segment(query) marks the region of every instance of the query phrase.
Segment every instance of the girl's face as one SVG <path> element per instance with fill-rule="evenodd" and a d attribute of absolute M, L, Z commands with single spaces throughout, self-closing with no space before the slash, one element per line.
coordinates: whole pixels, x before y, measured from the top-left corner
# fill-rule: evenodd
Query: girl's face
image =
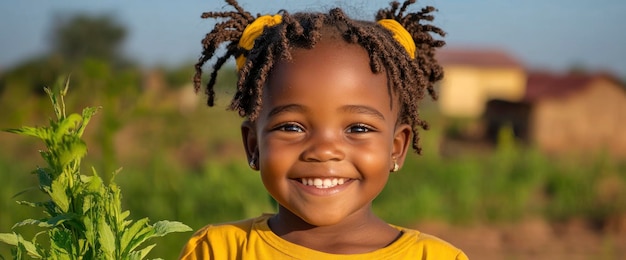
<path fill-rule="evenodd" d="M 325 226 L 358 219 L 370 214 L 371 201 L 382 191 L 395 161 L 402 166 L 410 138 L 410 126 L 397 123 L 399 104 L 388 93 L 386 73 L 372 74 L 368 54 L 361 46 L 345 43 L 341 40 L 323 39 L 312 50 L 298 49 L 292 51 L 293 60 L 276 65 L 263 94 L 262 109 L 255 123 L 244 123 L 242 130 L 245 145 L 249 155 L 256 158 L 265 187 L 281 206 L 313 226 Z"/>

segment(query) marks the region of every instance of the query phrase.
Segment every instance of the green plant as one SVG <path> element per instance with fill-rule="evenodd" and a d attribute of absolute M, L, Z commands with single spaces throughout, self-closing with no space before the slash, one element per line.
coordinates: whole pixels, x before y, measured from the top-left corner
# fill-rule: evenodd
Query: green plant
<path fill-rule="evenodd" d="M 47 164 L 46 168 L 38 168 L 32 173 L 38 177 L 39 189 L 50 199 L 43 202 L 18 201 L 19 204 L 42 208 L 46 216 L 40 219 L 26 219 L 14 225 L 12 230 L 25 225 L 33 225 L 46 229 L 34 235 L 31 241 L 26 241 L 20 233 L 0 233 L 0 241 L 14 246 L 13 257 L 20 260 L 27 255 L 33 258 L 48 259 L 143 259 L 156 244 L 140 247 L 145 242 L 154 237 L 160 237 L 172 232 L 192 231 L 187 225 L 173 221 L 159 221 L 151 225 L 147 217 L 136 221 L 127 219 L 131 212 L 122 210 L 121 203 L 122 193 L 114 178 L 119 171 L 115 172 L 107 186 L 93 168 L 91 176 L 80 174 L 81 160 L 86 154 L 87 148 L 81 137 L 91 117 L 97 112 L 96 108 L 86 107 L 81 113 L 66 115 L 64 99 L 69 85 L 69 80 L 63 84 L 59 84 L 53 89 L 45 89 L 51 100 L 57 120 L 50 120 L 50 127 L 24 127 L 4 131 L 40 138 L 48 149 L 39 152 Z M 49 244 L 47 248 L 38 242 L 38 237 L 47 233 Z"/>

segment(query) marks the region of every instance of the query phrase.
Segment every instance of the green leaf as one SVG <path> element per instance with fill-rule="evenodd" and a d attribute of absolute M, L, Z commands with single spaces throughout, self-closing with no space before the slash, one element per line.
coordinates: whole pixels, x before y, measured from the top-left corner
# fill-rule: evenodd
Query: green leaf
<path fill-rule="evenodd" d="M 32 203 L 34 202 L 22 201 L 17 201 L 15 202 L 19 205 L 24 205 L 32 207 L 41 207 L 45 209 L 44 213 L 45 213 L 49 216 L 51 216 L 50 212 L 51 213 L 56 212 L 56 208 L 55 204 L 50 201 L 40 202 Z"/>
<path fill-rule="evenodd" d="M 48 173 L 50 173 L 50 175 L 51 179 L 55 179 L 59 174 L 60 172 L 55 171 L 60 169 L 55 168 L 57 159 L 55 155 L 54 155 L 49 151 L 39 151 L 41 156 L 46 162 L 49 165 L 51 169 Z M 41 187 L 44 188 L 46 187 Z"/>
<path fill-rule="evenodd" d="M 129 244 L 128 248 L 132 251 L 133 250 L 144 242 L 151 238 L 156 237 L 161 237 L 169 233 L 176 232 L 181 232 L 192 231 L 192 229 L 186 225 L 179 222 L 173 221 L 158 221 L 153 226 L 149 226 L 140 230 L 137 235 L 133 238 Z"/>
<path fill-rule="evenodd" d="M 47 223 L 48 224 L 52 226 L 57 226 L 69 220 L 76 218 L 76 214 L 72 213 L 68 213 L 64 214 L 61 214 L 53 217 L 48 220 Z"/>
<path fill-rule="evenodd" d="M 0 233 L 0 242 L 2 242 L 11 245 L 16 246 L 18 242 L 17 242 L 18 240 L 17 235 L 14 233 Z"/>
<path fill-rule="evenodd" d="M 122 212 L 119 217 L 119 220 L 123 220 L 127 218 L 130 214 L 130 212 L 131 211 L 127 210 L 123 212 Z M 126 224 L 123 224 L 123 226 L 126 226 Z"/>
<path fill-rule="evenodd" d="M 39 185 L 41 188 L 46 187 L 50 187 L 52 183 L 52 173 L 51 175 L 52 170 L 48 168 L 39 168 L 39 167 L 33 172 L 36 174 L 37 174 L 39 181 Z"/>
<path fill-rule="evenodd" d="M 103 251 L 108 258 L 112 259 L 114 256 L 116 247 L 115 244 L 115 237 L 110 226 L 106 222 L 103 215 L 100 219 L 99 226 L 98 241 L 100 244 Z"/>
<path fill-rule="evenodd" d="M 125 249 L 125 252 L 129 252 L 133 250 L 149 239 L 154 236 L 154 229 L 153 227 L 148 225 L 147 227 L 140 230 L 131 240 L 128 244 L 127 249 Z"/>
<path fill-rule="evenodd" d="M 32 207 L 39 207 L 43 206 L 42 204 L 34 203 L 26 201 L 17 201 L 15 202 L 19 205 L 24 205 Z"/>
<path fill-rule="evenodd" d="M 87 147 L 83 140 L 76 137 L 69 137 L 65 139 L 61 147 L 59 148 L 57 156 L 60 167 L 64 167 L 74 160 L 82 159 L 87 152 Z"/>
<path fill-rule="evenodd" d="M 71 254 L 78 250 L 73 246 L 72 239 L 72 234 L 69 230 L 63 229 L 53 229 L 49 232 L 50 236 L 50 254 L 53 259 L 70 259 Z"/>
<path fill-rule="evenodd" d="M 31 256 L 35 258 L 41 258 L 41 255 L 37 252 L 37 248 L 36 247 L 32 242 L 26 241 L 23 239 L 21 235 L 14 233 L 1 233 L 0 236 L 0 242 L 2 242 L 18 247 L 18 252 L 20 252 L 19 248 L 26 250 L 27 253 Z"/>
<path fill-rule="evenodd" d="M 154 236 L 163 236 L 169 233 L 176 232 L 185 232 L 192 231 L 192 229 L 188 226 L 180 222 L 163 220 L 164 221 L 159 221 L 154 224 L 155 233 Z"/>
<path fill-rule="evenodd" d="M 69 74 L 64 82 L 63 88 L 60 89 L 59 94 L 62 96 L 66 96 L 69 88 L 70 78 Z M 60 77 L 57 81 L 57 85 L 62 85 Z"/>
<path fill-rule="evenodd" d="M 45 213 L 47 213 L 49 217 L 50 216 L 51 216 L 57 212 L 57 208 L 58 208 L 55 203 L 50 200 L 50 201 L 36 203 L 39 204 L 46 209 Z"/>
<path fill-rule="evenodd" d="M 93 176 L 82 175 L 82 173 L 79 177 L 79 178 L 81 182 L 86 184 L 90 183 L 93 178 Z"/>
<path fill-rule="evenodd" d="M 69 199 L 66 193 L 66 189 L 67 183 L 65 175 L 61 174 L 57 179 L 52 182 L 51 189 L 49 193 L 52 200 L 63 212 L 67 212 L 69 209 Z"/>
<path fill-rule="evenodd" d="M 87 179 L 83 179 L 84 183 L 88 184 L 86 188 L 86 192 L 101 194 L 104 188 L 104 187 L 102 179 L 95 173 L 95 168 L 94 171 L 94 175 L 89 177 L 89 181 L 85 182 Z M 82 177 L 84 175 L 81 175 L 81 179 Z"/>
<path fill-rule="evenodd" d="M 52 225 L 48 223 L 46 222 L 48 221 L 44 221 L 32 219 L 27 219 L 13 225 L 12 229 L 14 229 L 17 227 L 19 227 L 27 225 L 35 225 L 41 227 L 46 227 L 44 228 L 52 227 Z"/>
<path fill-rule="evenodd" d="M 93 247 L 96 243 L 96 239 L 95 224 L 92 220 L 92 218 L 88 215 L 83 218 L 83 222 L 85 226 L 85 232 L 84 234 L 87 241 Z"/>
<path fill-rule="evenodd" d="M 89 196 L 85 196 L 83 199 L 82 204 L 82 214 L 86 214 L 95 204 L 93 200 L 93 195 Z"/>
<path fill-rule="evenodd" d="M 59 248 L 57 247 L 55 248 L 50 250 L 50 259 L 61 260 L 71 260 L 71 257 L 69 253 L 63 250 L 63 248 Z"/>
<path fill-rule="evenodd" d="M 76 113 L 74 113 L 61 120 L 55 130 L 54 139 L 56 143 L 61 143 L 62 141 L 63 136 L 67 135 L 71 135 L 73 131 L 78 129 L 80 124 L 82 121 L 82 116 Z"/>
<path fill-rule="evenodd" d="M 131 252 L 129 255 L 129 259 L 135 259 L 140 260 L 146 257 L 149 252 L 156 246 L 156 244 L 152 244 L 138 251 Z"/>
<path fill-rule="evenodd" d="M 95 115 L 100 108 L 100 107 L 95 108 L 93 107 L 86 107 L 88 108 L 84 108 L 82 112 L 83 121 L 77 132 L 77 136 L 80 137 L 81 137 L 84 132 L 84 131 L 92 116 Z"/>
<path fill-rule="evenodd" d="M 64 115 L 58 103 L 58 94 L 49 88 L 45 86 L 44 90 L 48 95 L 50 99 L 53 106 L 54 112 L 58 119 L 61 119 Z"/>
<path fill-rule="evenodd" d="M 144 234 L 153 229 L 148 223 L 150 219 L 144 218 L 139 220 L 132 224 L 130 228 L 126 229 L 122 235 L 120 244 L 123 252 L 131 252 L 134 248 L 129 247 L 132 240 L 140 234 Z M 135 245 L 138 246 L 139 244 Z"/>
<path fill-rule="evenodd" d="M 49 129 L 45 127 L 30 127 L 24 126 L 24 127 L 16 129 L 4 129 L 3 131 L 7 132 L 12 133 L 28 136 L 36 137 L 40 139 L 44 140 L 49 138 Z"/>

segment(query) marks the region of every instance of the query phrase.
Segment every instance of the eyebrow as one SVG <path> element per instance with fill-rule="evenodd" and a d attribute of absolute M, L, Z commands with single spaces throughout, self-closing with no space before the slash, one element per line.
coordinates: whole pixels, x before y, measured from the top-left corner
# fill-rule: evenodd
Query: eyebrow
<path fill-rule="evenodd" d="M 355 113 L 371 115 L 380 119 L 384 120 L 385 118 L 383 114 L 377 110 L 373 108 L 368 106 L 356 105 L 346 105 L 341 108 L 341 110 L 351 113 Z"/>
<path fill-rule="evenodd" d="M 269 112 L 268 117 L 271 117 L 276 115 L 279 114 L 287 112 L 302 112 L 306 111 L 306 108 L 300 105 L 294 104 L 287 104 L 289 105 L 278 106 L 274 108 Z"/>
<path fill-rule="evenodd" d="M 380 112 L 372 107 L 360 105 L 346 105 L 342 107 L 341 106 L 340 110 L 345 112 L 370 115 L 383 120 L 385 119 L 384 115 Z M 300 105 L 296 104 L 289 104 L 287 105 L 277 106 L 270 111 L 268 115 L 270 117 L 283 113 L 288 112 L 306 112 L 307 110 L 306 108 Z"/>

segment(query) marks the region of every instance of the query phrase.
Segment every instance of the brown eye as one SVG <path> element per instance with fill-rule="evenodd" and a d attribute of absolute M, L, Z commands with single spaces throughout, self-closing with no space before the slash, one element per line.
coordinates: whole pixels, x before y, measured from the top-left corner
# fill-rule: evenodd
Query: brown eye
<path fill-rule="evenodd" d="M 373 131 L 373 129 L 367 125 L 363 124 L 357 124 L 349 127 L 347 130 L 348 133 L 367 133 Z"/>
<path fill-rule="evenodd" d="M 286 123 L 288 124 L 283 124 L 274 129 L 287 132 L 304 132 L 303 128 L 298 125 L 299 124 L 291 123 Z"/>

